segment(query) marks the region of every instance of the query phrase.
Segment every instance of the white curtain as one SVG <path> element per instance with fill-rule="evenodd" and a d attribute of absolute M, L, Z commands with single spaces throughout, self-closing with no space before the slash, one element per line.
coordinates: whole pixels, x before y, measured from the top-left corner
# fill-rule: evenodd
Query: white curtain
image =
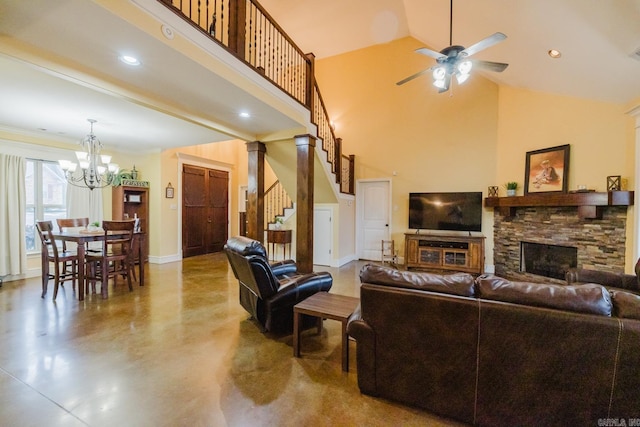
<path fill-rule="evenodd" d="M 0 153 L 0 276 L 24 274 L 27 270 L 26 227 L 25 159 L 18 156 Z"/>
<path fill-rule="evenodd" d="M 102 223 L 103 217 L 103 208 L 102 189 L 97 189 L 91 190 L 85 187 L 78 187 L 68 183 L 66 196 L 67 206 L 67 218 L 79 218 L 88 217 L 91 223 L 96 222 Z M 105 191 L 110 191 L 112 187 L 106 187 Z"/>

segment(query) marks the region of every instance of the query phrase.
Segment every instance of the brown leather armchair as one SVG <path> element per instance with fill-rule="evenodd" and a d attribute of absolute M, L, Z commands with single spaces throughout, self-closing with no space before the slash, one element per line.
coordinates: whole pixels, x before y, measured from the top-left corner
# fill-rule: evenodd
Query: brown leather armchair
<path fill-rule="evenodd" d="M 322 272 L 302 274 L 297 271 L 297 267 L 293 259 L 271 264 L 269 263 L 265 247 L 258 241 L 242 236 L 238 236 L 228 239 L 224 249 L 235 276 L 239 280 L 240 292 L 240 303 L 260 325 L 263 331 L 291 332 L 293 328 L 293 305 L 320 291 L 329 291 L 332 285 L 332 275 L 327 272 Z M 303 319 L 303 327 L 309 327 L 314 326 L 316 322 L 313 318 Z"/>

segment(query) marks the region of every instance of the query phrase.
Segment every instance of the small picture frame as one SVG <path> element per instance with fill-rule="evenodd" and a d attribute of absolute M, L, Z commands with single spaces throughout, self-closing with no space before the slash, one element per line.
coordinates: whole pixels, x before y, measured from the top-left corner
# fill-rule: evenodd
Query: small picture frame
<path fill-rule="evenodd" d="M 171 184 L 172 183 L 169 183 L 165 190 L 165 197 L 168 198 L 174 198 L 174 189 Z"/>
<path fill-rule="evenodd" d="M 527 152 L 526 155 L 525 178 L 525 195 L 533 193 L 550 193 L 554 192 L 567 193 L 568 187 L 570 148 L 570 144 Z"/>
<path fill-rule="evenodd" d="M 128 202 L 133 203 L 141 203 L 141 195 L 137 194 L 129 194 L 128 197 Z"/>

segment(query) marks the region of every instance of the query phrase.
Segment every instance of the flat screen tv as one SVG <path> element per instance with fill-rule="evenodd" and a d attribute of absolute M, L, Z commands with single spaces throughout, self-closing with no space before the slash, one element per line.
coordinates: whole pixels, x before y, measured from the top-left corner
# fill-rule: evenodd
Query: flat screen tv
<path fill-rule="evenodd" d="M 431 192 L 427 193 L 409 193 L 409 228 L 418 230 L 481 231 L 482 213 L 482 192 Z"/>

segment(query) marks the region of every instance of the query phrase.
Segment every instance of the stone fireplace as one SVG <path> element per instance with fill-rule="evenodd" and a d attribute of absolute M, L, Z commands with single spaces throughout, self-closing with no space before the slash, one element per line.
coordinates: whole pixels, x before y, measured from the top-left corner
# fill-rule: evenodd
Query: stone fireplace
<path fill-rule="evenodd" d="M 512 216 L 502 214 L 496 209 L 494 217 L 494 258 L 496 275 L 516 280 L 539 282 L 565 283 L 563 278 L 550 278 L 533 272 L 521 264 L 522 242 L 573 248 L 576 253 L 576 267 L 616 272 L 625 272 L 625 254 L 627 206 L 610 206 L 602 209 L 602 218 L 594 219 L 585 219 L 580 217 L 575 207 L 558 207 L 536 206 L 517 208 Z M 545 260 L 537 260 L 537 264 L 543 265 Z"/>

